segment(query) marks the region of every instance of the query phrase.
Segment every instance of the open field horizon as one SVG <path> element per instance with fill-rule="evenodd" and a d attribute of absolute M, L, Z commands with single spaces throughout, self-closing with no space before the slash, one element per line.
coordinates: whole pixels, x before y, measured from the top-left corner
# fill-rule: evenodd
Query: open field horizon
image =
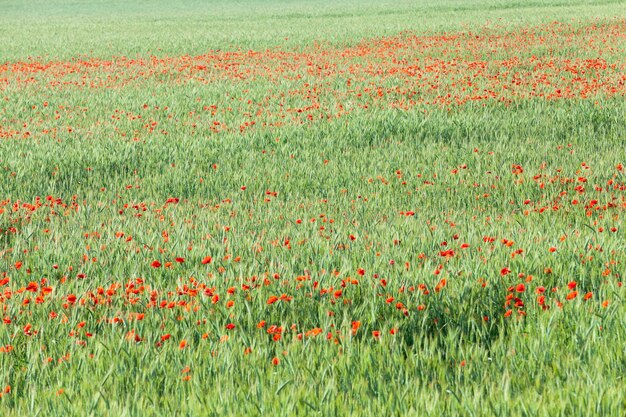
<path fill-rule="evenodd" d="M 486 28 L 497 32 L 558 21 L 564 23 L 593 19 L 623 19 L 626 14 L 626 3 L 614 0 L 596 1 L 535 0 L 526 2 L 483 0 L 471 1 L 449 0 L 435 4 L 424 0 L 377 1 L 327 0 L 305 3 L 295 0 L 260 2 L 254 0 L 236 1 L 173 1 L 156 0 L 132 3 L 121 1 L 35 1 L 18 3 L 4 0 L 0 3 L 3 13 L 0 17 L 0 63 L 33 59 L 61 60 L 84 56 L 95 58 L 195 55 L 201 55 L 210 50 L 236 51 L 241 49 L 259 51 L 278 47 L 288 50 L 298 50 L 319 43 L 334 46 L 353 45 L 364 40 L 396 35 L 407 30 L 421 36 L 449 32 L 461 32 Z"/>
<path fill-rule="evenodd" d="M 271 415 L 621 416 L 626 413 L 626 312 L 624 300 L 626 181 L 626 4 L 609 1 L 480 1 L 302 2 L 291 0 L 140 3 L 60 0 L 22 3 L 0 0 L 0 403 L 0 415 Z"/>

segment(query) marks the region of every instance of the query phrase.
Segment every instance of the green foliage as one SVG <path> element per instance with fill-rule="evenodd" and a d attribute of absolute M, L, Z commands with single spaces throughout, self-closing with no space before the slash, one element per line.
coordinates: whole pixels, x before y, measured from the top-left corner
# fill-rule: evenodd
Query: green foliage
<path fill-rule="evenodd" d="M 312 73 L 291 80 L 252 76 L 244 81 L 222 77 L 205 82 L 166 64 L 148 77 L 143 66 L 108 72 L 31 73 L 36 82 L 23 84 L 0 72 L 0 155 L 0 277 L 11 279 L 0 287 L 4 321 L 0 331 L 0 389 L 10 386 L 0 399 L 0 415 L 226 416 L 231 415 L 623 416 L 626 412 L 626 314 L 623 290 L 625 182 L 623 143 L 626 133 L 624 97 L 601 92 L 587 99 L 516 98 L 507 103 L 421 104 L 406 110 L 385 106 L 386 102 L 352 100 L 342 76 L 327 81 Z M 0 63 L 26 62 L 119 57 L 179 57 L 239 50 L 316 52 L 358 45 L 363 40 L 412 31 L 419 35 L 476 31 L 498 36 L 559 19 L 582 31 L 590 25 L 620 22 L 626 10 L 622 2 L 552 1 L 341 2 L 255 1 L 180 2 L 60 1 L 0 2 Z M 575 41 L 562 48 L 457 50 L 459 60 L 507 60 L 514 51 L 518 59 L 596 60 L 595 50 Z M 349 111 L 331 120 L 306 120 L 306 111 L 278 126 L 275 110 L 282 94 L 285 108 L 303 108 L 318 100 L 325 111 L 342 103 Z M 624 80 L 624 37 L 603 57 Z M 243 113 L 247 102 L 258 103 L 267 125 L 237 130 L 253 117 Z M 329 88 L 314 99 L 295 94 L 304 82 Z M 28 283 L 53 289 L 39 305 Z M 395 88 L 397 79 L 371 75 L 377 87 Z M 105 88 L 88 88 L 80 83 L 86 79 Z M 537 300 L 545 286 L 546 310 Z M 282 327 L 278 341 L 271 326 Z M 58 89 L 52 81 L 69 83 Z"/>

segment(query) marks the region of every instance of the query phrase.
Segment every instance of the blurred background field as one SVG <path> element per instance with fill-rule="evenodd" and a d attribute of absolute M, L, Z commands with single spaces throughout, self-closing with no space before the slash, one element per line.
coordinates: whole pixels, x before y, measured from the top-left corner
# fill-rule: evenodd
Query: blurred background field
<path fill-rule="evenodd" d="M 626 136 L 626 7 L 623 2 L 561 1 L 360 1 L 176 2 L 66 1 L 0 2 L 0 394 L 0 415 L 328 415 L 623 416 L 626 412 L 626 316 L 624 292 L 626 181 L 624 143 Z"/>
<path fill-rule="evenodd" d="M 558 20 L 567 23 L 573 20 L 624 18 L 626 7 L 623 1 L 543 1 L 448 0 L 440 2 L 399 0 L 395 1 L 323 1 L 304 2 L 293 0 L 273 1 L 169 1 L 153 0 L 142 2 L 110 1 L 40 1 L 18 2 L 2 0 L 0 19 L 0 61 L 17 61 L 29 58 L 62 59 L 85 55 L 93 57 L 164 55 L 199 55 L 214 49 L 234 50 L 241 49 L 261 50 L 278 46 L 299 49 L 317 42 L 339 45 L 352 44 L 363 39 L 393 35 L 405 30 L 421 34 L 461 31 L 484 26 L 504 30 Z"/>

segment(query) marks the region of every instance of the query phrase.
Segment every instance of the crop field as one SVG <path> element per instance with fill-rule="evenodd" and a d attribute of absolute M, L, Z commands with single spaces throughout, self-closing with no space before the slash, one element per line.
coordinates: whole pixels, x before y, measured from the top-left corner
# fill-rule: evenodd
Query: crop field
<path fill-rule="evenodd" d="M 626 4 L 612 1 L 390 0 L 149 1 L 145 2 L 44 0 L 0 3 L 0 416 L 35 416 L 626 416 L 626 113 Z"/>

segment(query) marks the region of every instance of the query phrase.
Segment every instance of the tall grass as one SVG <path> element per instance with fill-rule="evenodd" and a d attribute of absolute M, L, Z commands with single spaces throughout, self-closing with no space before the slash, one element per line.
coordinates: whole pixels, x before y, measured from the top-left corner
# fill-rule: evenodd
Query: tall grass
<path fill-rule="evenodd" d="M 123 2 L 44 2 L 27 5 L 3 2 L 0 26 L 0 174 L 0 366 L 0 415 L 328 415 L 619 416 L 625 414 L 626 324 L 623 289 L 625 184 L 624 7 L 620 2 L 482 2 L 323 2 L 307 5 L 296 1 L 127 4 Z M 545 97 L 566 87 L 574 89 L 570 97 Z M 471 81 L 480 99 L 464 101 Z M 416 82 L 412 65 L 425 71 Z M 588 96 L 575 89 L 585 84 Z"/>

